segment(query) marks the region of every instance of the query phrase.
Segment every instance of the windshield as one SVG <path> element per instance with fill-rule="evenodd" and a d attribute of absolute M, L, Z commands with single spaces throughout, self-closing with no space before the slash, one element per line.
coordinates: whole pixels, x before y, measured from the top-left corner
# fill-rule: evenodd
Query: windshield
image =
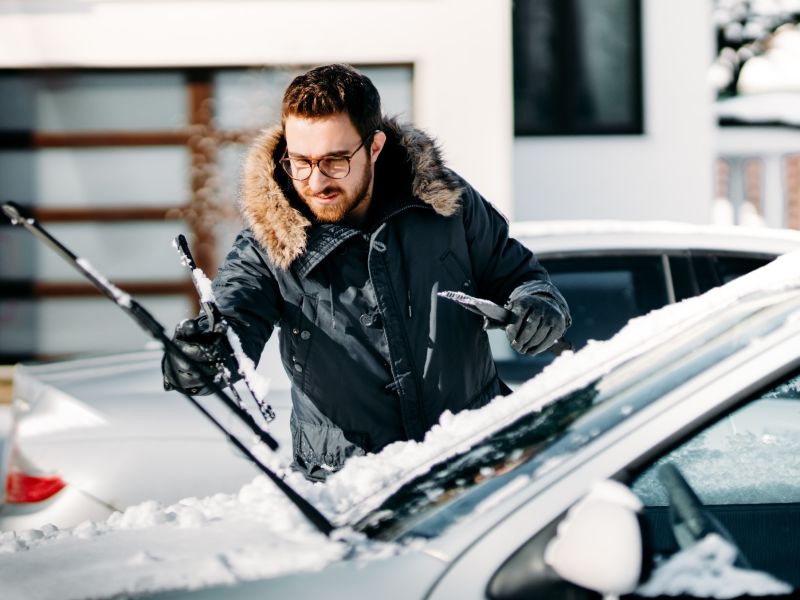
<path fill-rule="evenodd" d="M 782 302 L 761 298 L 732 307 L 713 319 L 706 318 L 674 334 L 670 340 L 615 366 L 586 386 L 570 392 L 546 405 L 541 410 L 522 415 L 509 425 L 491 433 L 466 451 L 436 465 L 423 474 L 408 482 L 355 526 L 374 539 L 393 539 L 405 534 L 433 538 L 454 522 L 478 509 L 493 494 L 506 486 L 512 491 L 526 485 L 639 411 L 719 361 L 749 345 L 752 340 L 767 334 L 784 322 L 787 314 L 796 310 L 797 298 Z"/>

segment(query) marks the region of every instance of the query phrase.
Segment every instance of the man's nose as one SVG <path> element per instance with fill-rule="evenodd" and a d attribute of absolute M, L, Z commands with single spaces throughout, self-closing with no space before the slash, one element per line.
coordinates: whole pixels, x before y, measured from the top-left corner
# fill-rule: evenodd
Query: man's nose
<path fill-rule="evenodd" d="M 309 178 L 307 181 L 310 189 L 314 192 L 322 191 L 329 183 L 329 178 L 322 173 L 318 164 L 315 165 Z"/>

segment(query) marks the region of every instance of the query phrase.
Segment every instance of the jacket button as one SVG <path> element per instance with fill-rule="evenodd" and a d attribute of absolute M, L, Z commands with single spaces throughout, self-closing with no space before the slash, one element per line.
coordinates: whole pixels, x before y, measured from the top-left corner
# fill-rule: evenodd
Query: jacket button
<path fill-rule="evenodd" d="M 295 371 L 299 373 L 303 373 L 303 369 L 302 365 L 296 363 L 294 366 Z"/>
<path fill-rule="evenodd" d="M 468 280 L 464 282 L 462 287 L 465 289 L 468 289 L 470 286 L 470 281 Z"/>
<path fill-rule="evenodd" d="M 292 334 L 294 335 L 298 335 L 300 332 L 301 331 L 297 328 L 293 328 L 292 330 Z"/>
<path fill-rule="evenodd" d="M 310 339 L 311 335 L 309 331 L 305 330 L 300 333 L 300 336 L 302 340 L 306 340 Z"/>

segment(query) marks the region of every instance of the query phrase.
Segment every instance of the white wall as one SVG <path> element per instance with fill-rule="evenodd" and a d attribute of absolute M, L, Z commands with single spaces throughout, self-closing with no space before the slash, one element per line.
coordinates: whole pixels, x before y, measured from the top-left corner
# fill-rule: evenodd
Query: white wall
<path fill-rule="evenodd" d="M 590 137 L 517 138 L 514 147 L 514 177 L 515 217 L 519 219 L 614 218 L 635 219 L 668 219 L 702 223 L 711 221 L 713 145 L 712 93 L 707 82 L 707 72 L 713 56 L 709 0 L 643 0 L 643 49 L 645 134 L 640 136 Z"/>
<path fill-rule="evenodd" d="M 513 133 L 511 62 L 511 0 L 261 0 L 200 1 L 194 0 L 0 0 L 0 68 L 77 67 L 272 65 L 313 64 L 331 62 L 415 64 L 414 118 L 416 123 L 440 140 L 451 165 L 505 212 L 511 213 L 512 191 L 511 169 Z"/>

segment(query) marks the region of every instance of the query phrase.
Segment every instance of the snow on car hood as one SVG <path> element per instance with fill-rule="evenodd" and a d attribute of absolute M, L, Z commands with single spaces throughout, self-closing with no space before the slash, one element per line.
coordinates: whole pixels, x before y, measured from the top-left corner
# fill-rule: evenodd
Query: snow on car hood
<path fill-rule="evenodd" d="M 113 515 L 103 523 L 86 522 L 71 530 L 59 530 L 52 526 L 33 531 L 0 533 L 0 574 L 4 598 L 34 600 L 98 597 L 179 588 L 196 588 L 307 570 L 316 570 L 346 557 L 383 558 L 403 550 L 397 545 L 369 541 L 344 527 L 329 539 L 317 532 L 265 477 L 259 477 L 235 494 L 187 500 L 166 507 L 151 501 Z M 341 523 L 341 518 L 377 504 L 398 487 L 439 460 L 464 450 L 521 414 L 536 410 L 556 397 L 580 387 L 592 372 L 607 370 L 663 340 L 674 330 L 697 322 L 750 294 L 800 287 L 800 253 L 793 253 L 708 294 L 666 307 L 633 321 L 608 342 L 591 343 L 578 353 L 564 353 L 540 375 L 506 398 L 498 398 L 481 409 L 453 414 L 445 413 L 423 442 L 397 442 L 378 454 L 354 458 L 325 484 L 313 484 L 286 469 L 278 457 L 266 457 L 271 466 L 284 473 L 286 481 L 331 518 Z"/>

